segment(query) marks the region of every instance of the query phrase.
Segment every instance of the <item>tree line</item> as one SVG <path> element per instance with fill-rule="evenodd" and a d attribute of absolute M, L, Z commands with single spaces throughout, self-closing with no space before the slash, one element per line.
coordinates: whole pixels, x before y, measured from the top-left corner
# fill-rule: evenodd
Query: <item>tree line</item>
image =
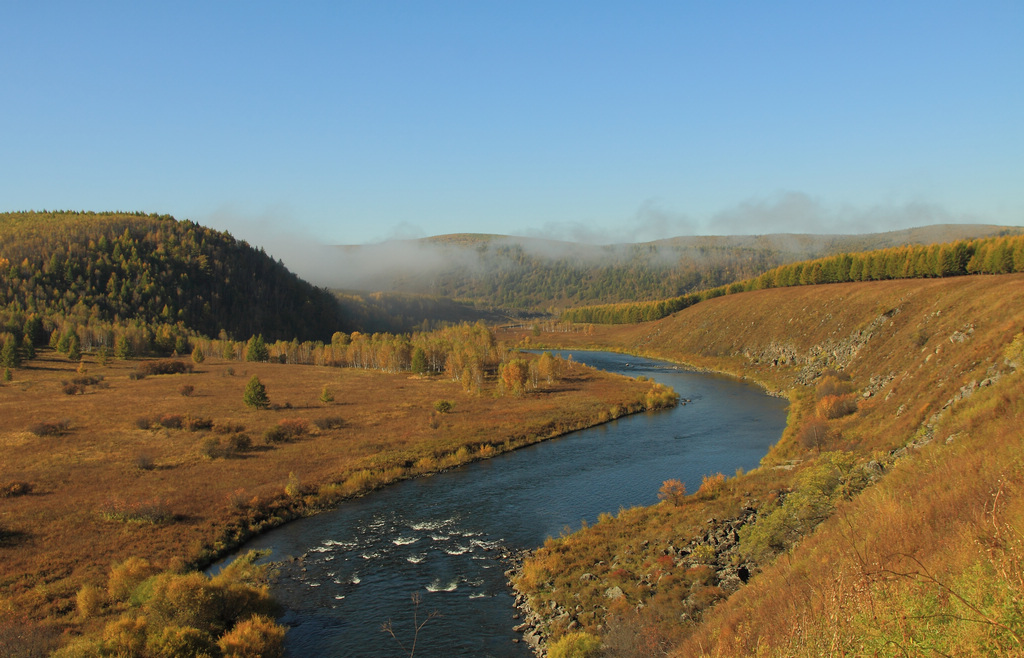
<path fill-rule="evenodd" d="M 763 289 L 803 285 L 896 279 L 949 277 L 973 274 L 1004 274 L 1024 271 L 1024 236 L 1017 235 L 951 242 L 941 244 L 905 246 L 858 253 L 847 253 L 775 267 L 755 277 L 706 290 L 659 301 L 586 306 L 567 310 L 560 316 L 563 321 L 576 323 L 613 324 L 647 322 L 665 317 L 702 301 L 729 294 Z"/>

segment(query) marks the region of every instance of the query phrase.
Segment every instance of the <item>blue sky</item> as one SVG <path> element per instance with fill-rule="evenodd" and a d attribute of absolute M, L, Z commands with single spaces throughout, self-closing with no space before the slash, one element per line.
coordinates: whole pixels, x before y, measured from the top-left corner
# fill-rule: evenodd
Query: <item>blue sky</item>
<path fill-rule="evenodd" d="M 461 2 L 124 2 L 7 2 L 0 4 L 0 204 L 3 210 L 47 209 L 142 210 L 192 219 L 268 247 L 311 238 L 331 245 L 460 232 L 536 235 L 605 242 L 650 240 L 673 235 L 788 232 L 858 232 L 943 222 L 1024 223 L 1024 2 Z"/>

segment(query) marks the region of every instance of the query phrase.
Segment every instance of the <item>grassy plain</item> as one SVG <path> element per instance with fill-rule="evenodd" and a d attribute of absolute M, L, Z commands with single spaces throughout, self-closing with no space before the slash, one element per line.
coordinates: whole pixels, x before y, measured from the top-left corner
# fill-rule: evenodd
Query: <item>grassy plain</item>
<path fill-rule="evenodd" d="M 84 370 L 53 351 L 43 351 L 0 385 L 0 486 L 26 482 L 32 490 L 0 499 L 0 620 L 8 631 L 76 629 L 75 594 L 84 584 L 104 584 L 111 565 L 137 555 L 163 568 L 201 565 L 255 532 L 398 479 L 434 472 L 639 410 L 650 385 L 568 364 L 558 381 L 520 397 L 467 394 L 457 382 L 364 370 L 206 359 L 192 373 L 135 377 L 140 361 L 111 360 L 106 366 L 86 356 Z M 254 374 L 266 385 L 272 408 L 258 411 L 245 406 L 242 392 Z M 62 384 L 79 376 L 99 380 L 76 394 L 65 394 Z M 252 447 L 219 457 L 231 438 L 246 435 Z M 280 426 L 299 429 L 298 435 L 267 442 L 264 434 Z M 454 403 L 449 414 L 434 411 L 438 399 Z M 326 386 L 334 401 L 320 401 Z"/>

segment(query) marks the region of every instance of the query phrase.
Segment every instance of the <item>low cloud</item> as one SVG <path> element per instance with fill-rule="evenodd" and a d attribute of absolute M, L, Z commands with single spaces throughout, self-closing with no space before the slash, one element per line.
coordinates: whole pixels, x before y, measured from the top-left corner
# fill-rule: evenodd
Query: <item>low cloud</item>
<path fill-rule="evenodd" d="M 754 199 L 746 201 L 733 208 L 718 213 L 712 217 L 704 228 L 706 233 L 717 235 L 759 235 L 773 233 L 848 234 L 880 232 L 938 224 L 962 223 L 967 224 L 979 223 L 979 218 L 973 215 L 953 213 L 938 205 L 922 202 L 911 202 L 895 205 L 877 205 L 862 209 L 849 204 L 833 209 L 812 196 L 799 192 L 789 192 L 767 199 Z"/>

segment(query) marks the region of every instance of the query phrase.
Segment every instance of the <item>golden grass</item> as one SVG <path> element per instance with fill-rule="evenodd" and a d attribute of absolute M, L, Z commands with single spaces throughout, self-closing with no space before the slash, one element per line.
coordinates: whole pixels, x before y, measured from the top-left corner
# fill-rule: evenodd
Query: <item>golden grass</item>
<path fill-rule="evenodd" d="M 1006 275 L 829 285 L 753 292 L 712 299 L 657 322 L 628 326 L 597 326 L 586 332 L 530 336 L 508 330 L 501 339 L 567 347 L 603 347 L 741 375 L 789 397 L 791 404 L 786 432 L 754 472 L 725 481 L 725 490 L 706 502 L 695 494 L 680 506 L 661 505 L 627 512 L 547 546 L 525 565 L 523 587 L 536 605 L 582 603 L 581 626 L 615 640 L 627 619 L 635 637 L 656 637 L 662 646 L 677 645 L 676 655 L 807 655 L 1023 654 L 1020 589 L 1024 559 L 1024 476 L 1021 377 L 1003 357 L 1024 329 L 1024 275 Z M 663 580 L 650 587 L 652 568 L 671 540 L 678 544 L 700 535 L 704 518 L 727 518 L 744 502 L 765 506 L 795 485 L 799 473 L 824 450 L 850 451 L 862 464 L 874 458 L 885 464 L 905 445 L 908 456 L 878 483 L 844 505 L 811 535 L 726 600 L 707 610 L 679 610 L 678 601 L 694 598 L 694 585 Z M 616 615 L 603 595 L 610 583 L 620 586 L 631 606 L 643 603 L 642 613 Z M 811 423 L 824 423 L 824 445 L 800 440 Z M 591 571 L 600 577 L 580 591 L 579 576 Z M 595 571 L 600 561 L 618 568 Z"/>
<path fill-rule="evenodd" d="M 0 610 L 7 624 L 72 615 L 82 585 L 103 583 L 110 565 L 136 555 L 161 567 L 205 562 L 257 531 L 388 482 L 465 463 L 608 419 L 612 406 L 626 412 L 640 409 L 650 384 L 574 367 L 561 381 L 519 398 L 466 394 L 459 384 L 439 379 L 352 369 L 207 360 L 190 373 L 130 379 L 139 362 L 112 361 L 104 367 L 88 358 L 84 369 L 102 382 L 75 396 L 63 393 L 60 382 L 77 375 L 78 364 L 46 350 L 0 388 L 0 444 L 3 448 L 0 483 L 25 482 L 33 488 L 28 494 L 4 498 L 0 526 Z M 249 436 L 253 447 L 230 458 L 212 458 L 203 451 L 204 441 L 216 437 L 222 446 L 239 433 Z M 242 397 L 247 380 L 255 374 L 265 383 L 274 409 L 259 411 L 245 407 Z M 174 417 L 182 418 L 182 429 L 139 429 L 138 420 Z M 38 436 L 28 430 L 36 423 L 69 421 L 67 432 Z M 455 401 L 455 408 L 431 425 L 434 402 L 440 399 Z M 281 425 L 290 431 L 286 440 L 266 444 L 263 434 Z M 329 384 L 335 401 L 320 402 L 321 391 Z M 213 428 L 188 431 L 189 419 L 203 419 L 192 426 Z M 188 396 L 180 394 L 184 384 L 194 387 Z M 66 616 L 59 623 L 75 626 Z"/>

